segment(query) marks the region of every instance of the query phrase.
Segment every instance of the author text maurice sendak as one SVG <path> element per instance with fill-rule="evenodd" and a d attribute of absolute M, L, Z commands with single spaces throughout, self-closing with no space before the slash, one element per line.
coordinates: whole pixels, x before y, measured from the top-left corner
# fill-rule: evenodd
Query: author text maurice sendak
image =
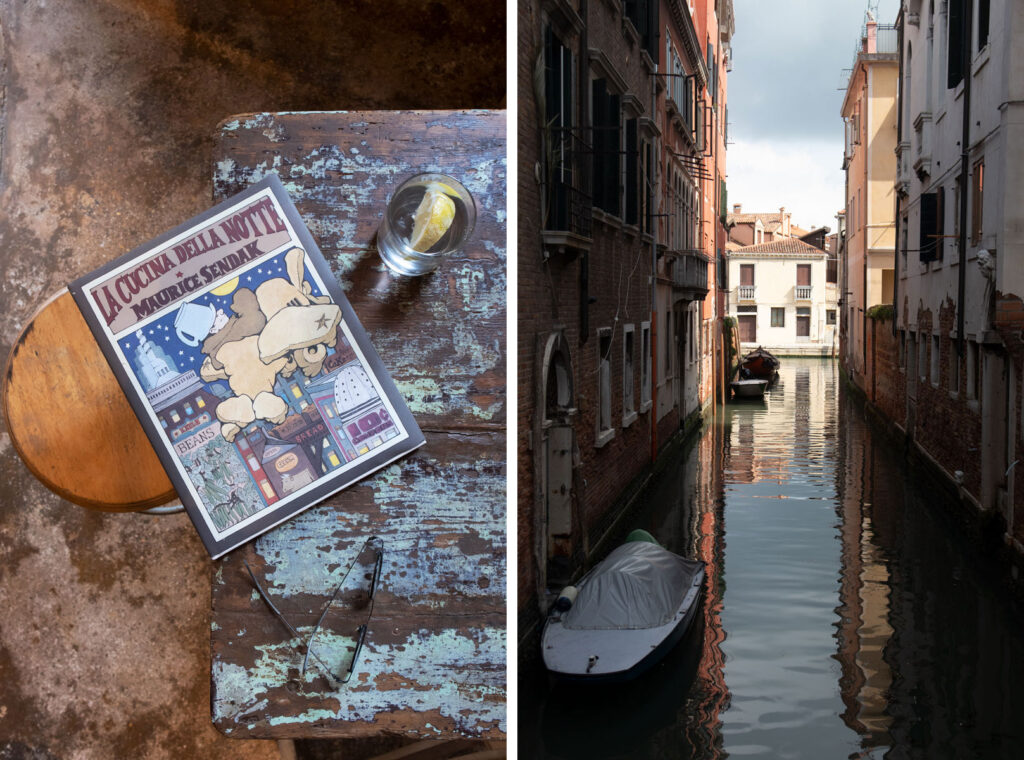
<path fill-rule="evenodd" d="M 215 225 L 203 229 L 194 235 L 94 288 L 91 293 L 107 325 L 111 325 L 124 307 L 130 307 L 137 321 L 191 292 L 198 290 L 264 254 L 259 245 L 258 237 L 288 232 L 287 227 L 276 211 L 272 200 L 268 196 Z M 208 263 L 203 263 L 221 252 L 221 248 L 242 243 L 241 247 Z M 162 281 L 169 283 L 155 292 L 146 293 Z M 191 262 L 190 272 L 174 271 Z"/>

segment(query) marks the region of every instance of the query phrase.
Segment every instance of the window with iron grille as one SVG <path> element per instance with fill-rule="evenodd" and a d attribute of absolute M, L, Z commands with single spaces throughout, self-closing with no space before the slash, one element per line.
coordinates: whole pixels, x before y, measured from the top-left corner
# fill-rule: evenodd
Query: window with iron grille
<path fill-rule="evenodd" d="M 836 309 L 827 309 L 826 312 L 826 325 L 836 325 Z"/>
<path fill-rule="evenodd" d="M 785 307 L 771 307 L 771 327 L 785 327 Z"/>
<path fill-rule="evenodd" d="M 544 95 L 545 125 L 556 129 L 573 127 L 575 123 L 575 93 L 573 85 L 574 68 L 572 51 L 565 46 L 551 27 L 547 26 L 545 30 L 545 88 Z"/>
<path fill-rule="evenodd" d="M 621 154 L 620 95 L 609 93 L 605 79 L 601 78 L 593 80 L 592 87 L 594 179 L 594 206 L 616 216 L 621 215 L 620 200 L 620 158 Z"/>
<path fill-rule="evenodd" d="M 582 206 L 579 165 L 582 160 L 590 160 L 589 156 L 583 155 L 575 131 L 577 101 L 574 58 L 571 50 L 563 44 L 549 25 L 545 30 L 545 47 L 544 122 L 546 142 L 543 155 L 548 190 L 544 223 L 545 229 L 563 230 L 572 229 L 589 237 L 589 221 L 584 228 L 574 216 L 582 212 Z"/>

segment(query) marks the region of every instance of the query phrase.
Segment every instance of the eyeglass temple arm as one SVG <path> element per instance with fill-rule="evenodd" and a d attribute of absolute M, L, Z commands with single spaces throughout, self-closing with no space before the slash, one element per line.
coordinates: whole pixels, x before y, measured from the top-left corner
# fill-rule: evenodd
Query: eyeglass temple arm
<path fill-rule="evenodd" d="M 257 579 L 251 568 L 245 560 L 242 560 L 255 586 L 261 597 L 270 608 L 286 627 L 293 637 L 301 640 L 301 636 L 274 604 Z M 332 674 L 329 667 L 315 654 L 312 655 L 330 676 L 337 679 L 337 677 Z M 305 671 L 306 663 L 310 654 L 309 641 L 304 645 L 306 650 L 303 665 L 303 672 Z"/>
<path fill-rule="evenodd" d="M 264 601 L 285 626 L 294 637 L 301 638 L 299 634 L 274 604 L 267 593 L 262 587 L 251 568 L 244 559 L 243 564 L 248 572 L 259 594 Z"/>
<path fill-rule="evenodd" d="M 373 598 L 382 567 L 383 557 L 382 541 L 379 537 L 371 536 L 365 541 L 363 546 L 350 563 L 330 598 L 324 607 L 307 640 L 306 649 L 301 672 L 305 673 L 310 654 L 321 664 L 330 675 L 341 683 L 346 683 L 350 678 L 364 640 L 367 626 L 366 622 L 359 627 L 356 647 L 344 678 L 334 675 L 312 650 L 312 642 L 331 606 L 339 594 L 357 559 L 371 542 L 378 542 L 378 546 L 370 592 L 370 610 L 366 621 L 372 613 Z"/>

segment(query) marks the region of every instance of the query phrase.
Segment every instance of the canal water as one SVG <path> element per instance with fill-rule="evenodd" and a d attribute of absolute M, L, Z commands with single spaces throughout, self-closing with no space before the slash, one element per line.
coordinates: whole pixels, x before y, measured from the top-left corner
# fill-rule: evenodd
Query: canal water
<path fill-rule="evenodd" d="M 707 582 L 700 618 L 680 645 L 655 670 L 624 686 L 576 687 L 553 683 L 540 666 L 520 678 L 519 755 L 526 758 L 871 758 L 1024 758 L 1024 622 L 993 577 L 994 570 L 958 532 L 952 510 L 923 472 L 906 472 L 900 452 L 870 426 L 832 361 L 787 359 L 764 402 L 727 405 L 691 449 L 677 457 L 647 489 L 639 515 L 630 526 L 649 529 L 666 548 L 707 563 Z"/>

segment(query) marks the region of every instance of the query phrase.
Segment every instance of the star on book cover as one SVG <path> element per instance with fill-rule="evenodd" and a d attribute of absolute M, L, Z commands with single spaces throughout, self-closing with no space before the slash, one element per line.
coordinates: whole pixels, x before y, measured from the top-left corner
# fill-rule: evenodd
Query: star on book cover
<path fill-rule="evenodd" d="M 209 553 L 215 559 L 423 444 L 423 436 L 277 176 L 266 179 L 119 259 L 73 282 L 69 288 L 153 445 Z"/>

